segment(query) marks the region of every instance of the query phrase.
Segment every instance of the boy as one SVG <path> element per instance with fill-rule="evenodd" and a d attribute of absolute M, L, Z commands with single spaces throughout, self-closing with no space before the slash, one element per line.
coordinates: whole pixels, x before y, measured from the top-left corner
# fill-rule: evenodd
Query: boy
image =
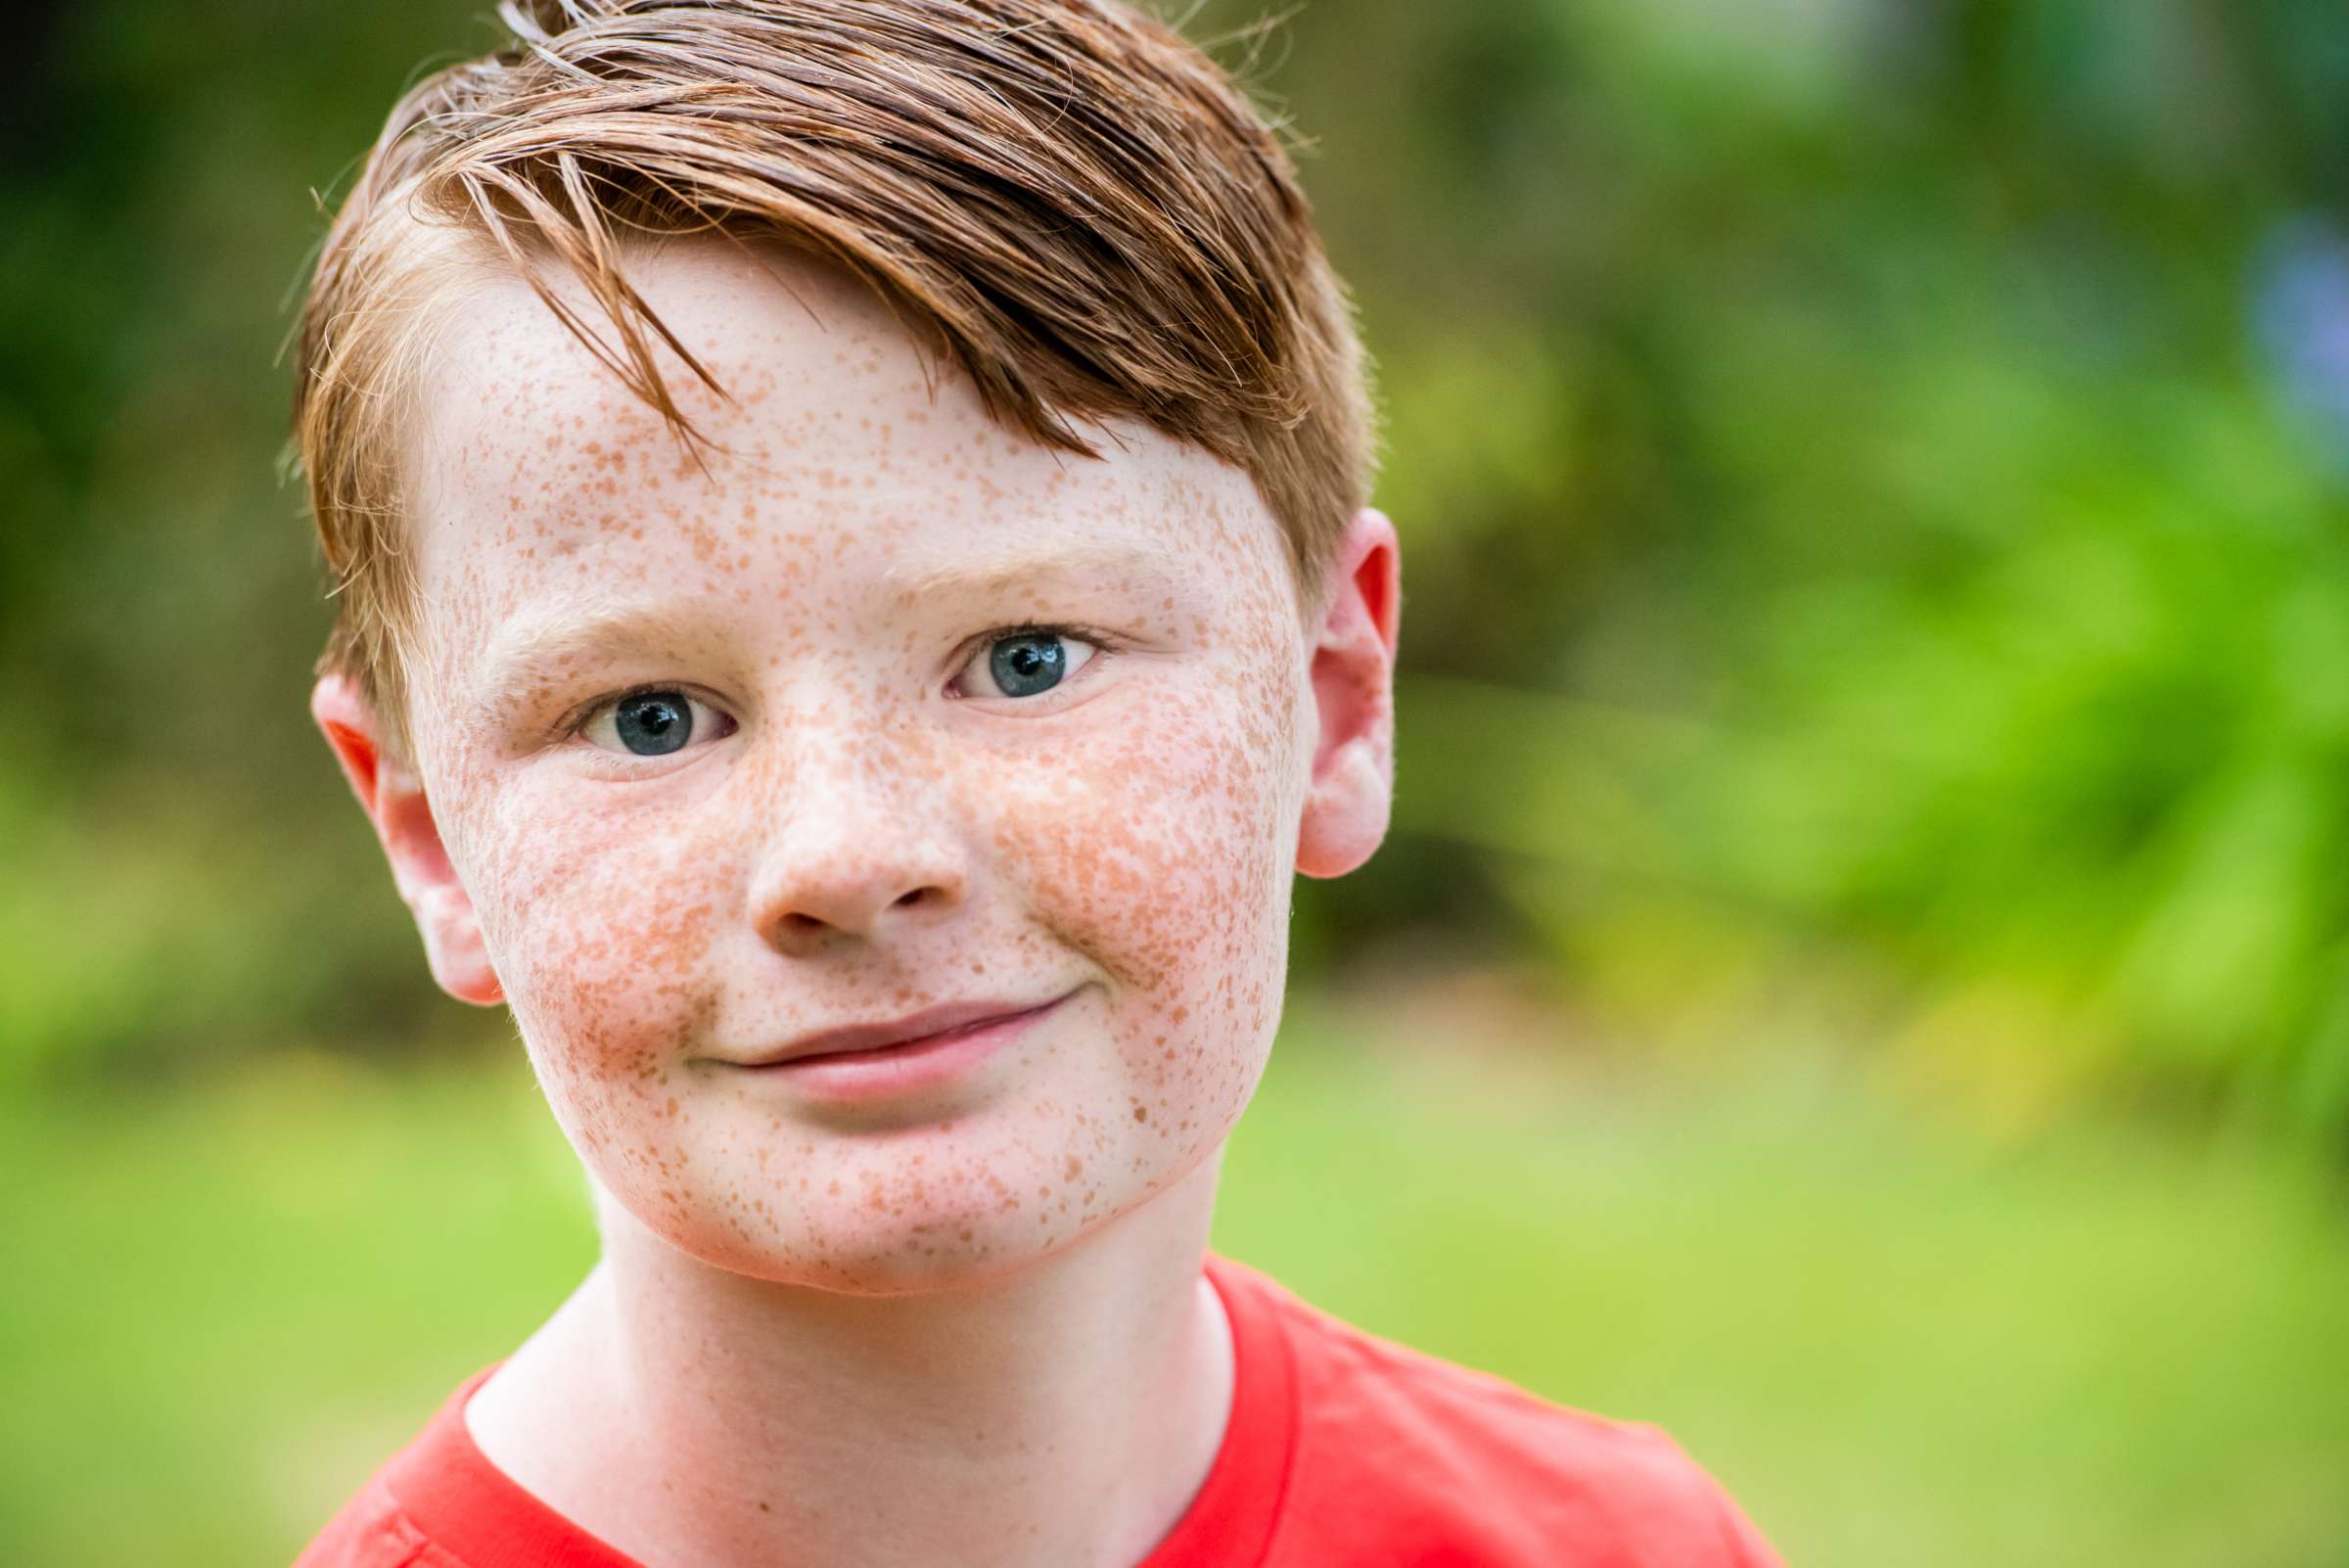
<path fill-rule="evenodd" d="M 1399 569 L 1393 528 L 1365 505 L 1369 423 L 1351 317 L 1276 139 L 1216 68 L 1162 27 L 1095 0 L 567 0 L 502 12 L 521 45 L 426 80 L 399 105 L 329 235 L 303 319 L 296 417 L 314 508 L 342 591 L 313 712 L 381 840 L 439 984 L 466 1001 L 510 1006 L 549 1103 L 591 1178 L 604 1254 L 583 1284 L 512 1358 L 473 1377 L 328 1527 L 301 1561 L 328 1565 L 875 1565 L 1767 1564 L 1776 1560 L 1719 1490 L 1660 1433 L 1587 1417 L 1356 1332 L 1205 1249 L 1221 1148 L 1260 1076 L 1280 1011 L 1291 874 L 1342 875 L 1386 830 Z"/>

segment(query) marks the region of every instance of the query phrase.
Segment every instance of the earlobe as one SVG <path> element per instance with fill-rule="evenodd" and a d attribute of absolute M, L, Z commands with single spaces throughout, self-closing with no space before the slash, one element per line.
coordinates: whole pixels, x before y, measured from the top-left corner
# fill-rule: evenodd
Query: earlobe
<path fill-rule="evenodd" d="M 1399 634 L 1400 597 L 1399 544 L 1391 521 L 1372 508 L 1353 517 L 1332 566 L 1328 598 L 1313 656 L 1311 674 L 1319 728 L 1299 834 L 1297 867 L 1304 875 L 1335 878 L 1365 861 L 1383 840 L 1389 821 L 1393 776 L 1393 669 Z"/>
<path fill-rule="evenodd" d="M 486 1007 L 504 1001 L 502 988 L 487 956 L 477 914 L 445 850 L 422 783 L 407 765 L 386 749 L 380 724 L 354 684 L 343 675 L 322 676 L 312 694 L 311 712 L 385 850 L 398 894 L 415 918 L 436 983 L 455 998 Z"/>
<path fill-rule="evenodd" d="M 427 890 L 411 906 L 427 948 L 428 962 L 437 983 L 454 998 L 481 1006 L 497 1006 L 505 1001 L 502 986 L 487 955 L 479 921 L 464 889 L 454 883 Z"/>

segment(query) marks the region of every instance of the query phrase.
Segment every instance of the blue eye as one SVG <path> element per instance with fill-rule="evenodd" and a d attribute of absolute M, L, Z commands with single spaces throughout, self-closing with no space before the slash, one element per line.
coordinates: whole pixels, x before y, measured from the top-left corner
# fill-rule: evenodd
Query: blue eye
<path fill-rule="evenodd" d="M 1029 634 L 993 643 L 989 668 L 998 689 L 1013 697 L 1032 695 L 1056 685 L 1066 673 L 1068 658 L 1059 638 L 1041 634 Z"/>
<path fill-rule="evenodd" d="M 690 704 L 667 692 L 628 698 L 615 708 L 615 731 L 624 746 L 636 755 L 665 755 L 680 749 L 692 735 L 693 721 Z"/>
<path fill-rule="evenodd" d="M 970 694 L 1015 698 L 1032 697 L 1052 689 L 1084 665 L 1099 651 L 1095 644 L 1063 632 L 1040 628 L 1026 628 L 994 637 L 982 647 L 965 668 L 965 675 L 977 678 L 980 688 Z"/>
<path fill-rule="evenodd" d="M 671 755 L 685 748 L 699 733 L 714 738 L 719 732 L 724 718 L 713 710 L 676 689 L 656 689 L 630 693 L 598 709 L 581 727 L 581 733 L 600 748 L 645 758 Z"/>

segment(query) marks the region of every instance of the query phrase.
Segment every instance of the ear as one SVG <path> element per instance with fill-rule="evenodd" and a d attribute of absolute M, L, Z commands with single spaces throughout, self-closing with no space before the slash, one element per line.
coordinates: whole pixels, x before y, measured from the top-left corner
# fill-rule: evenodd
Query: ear
<path fill-rule="evenodd" d="M 436 983 L 457 999 L 484 1006 L 501 1004 L 505 994 L 487 957 L 476 913 L 445 851 L 419 778 L 387 748 L 376 716 L 351 681 L 342 675 L 327 675 L 314 688 L 310 710 L 385 850 L 398 894 L 416 920 Z"/>
<path fill-rule="evenodd" d="M 1310 670 L 1319 729 L 1298 842 L 1298 871 L 1313 877 L 1336 877 L 1357 868 L 1375 851 L 1387 831 L 1393 781 L 1393 671 L 1398 640 L 1400 602 L 1399 545 L 1393 525 L 1381 512 L 1365 508 L 1351 519 L 1334 561 Z"/>

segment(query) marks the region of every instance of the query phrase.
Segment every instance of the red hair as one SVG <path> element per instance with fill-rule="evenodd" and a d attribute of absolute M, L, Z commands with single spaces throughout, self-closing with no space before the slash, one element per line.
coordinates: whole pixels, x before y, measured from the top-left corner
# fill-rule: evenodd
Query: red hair
<path fill-rule="evenodd" d="M 1373 460 L 1367 378 L 1350 308 L 1276 131 L 1216 64 L 1167 26 L 1101 0 L 505 0 L 512 46 L 430 75 L 397 102 L 327 235 L 301 315 L 294 418 L 300 463 L 338 593 L 336 625 L 319 669 L 352 675 L 404 753 L 403 645 L 414 603 L 402 550 L 397 447 L 451 268 L 484 264 L 515 268 L 576 336 L 690 445 L 700 440 L 655 365 L 655 337 L 716 387 L 628 284 L 619 263 L 626 235 L 715 231 L 779 241 L 845 269 L 884 296 L 904 322 L 967 373 L 994 417 L 1045 443 L 1089 453 L 1073 419 L 1132 416 L 1246 469 L 1281 527 L 1304 603 L 1313 603 L 1347 518 L 1365 501 Z M 548 285 L 555 268 L 583 284 L 603 321 L 587 321 Z"/>

